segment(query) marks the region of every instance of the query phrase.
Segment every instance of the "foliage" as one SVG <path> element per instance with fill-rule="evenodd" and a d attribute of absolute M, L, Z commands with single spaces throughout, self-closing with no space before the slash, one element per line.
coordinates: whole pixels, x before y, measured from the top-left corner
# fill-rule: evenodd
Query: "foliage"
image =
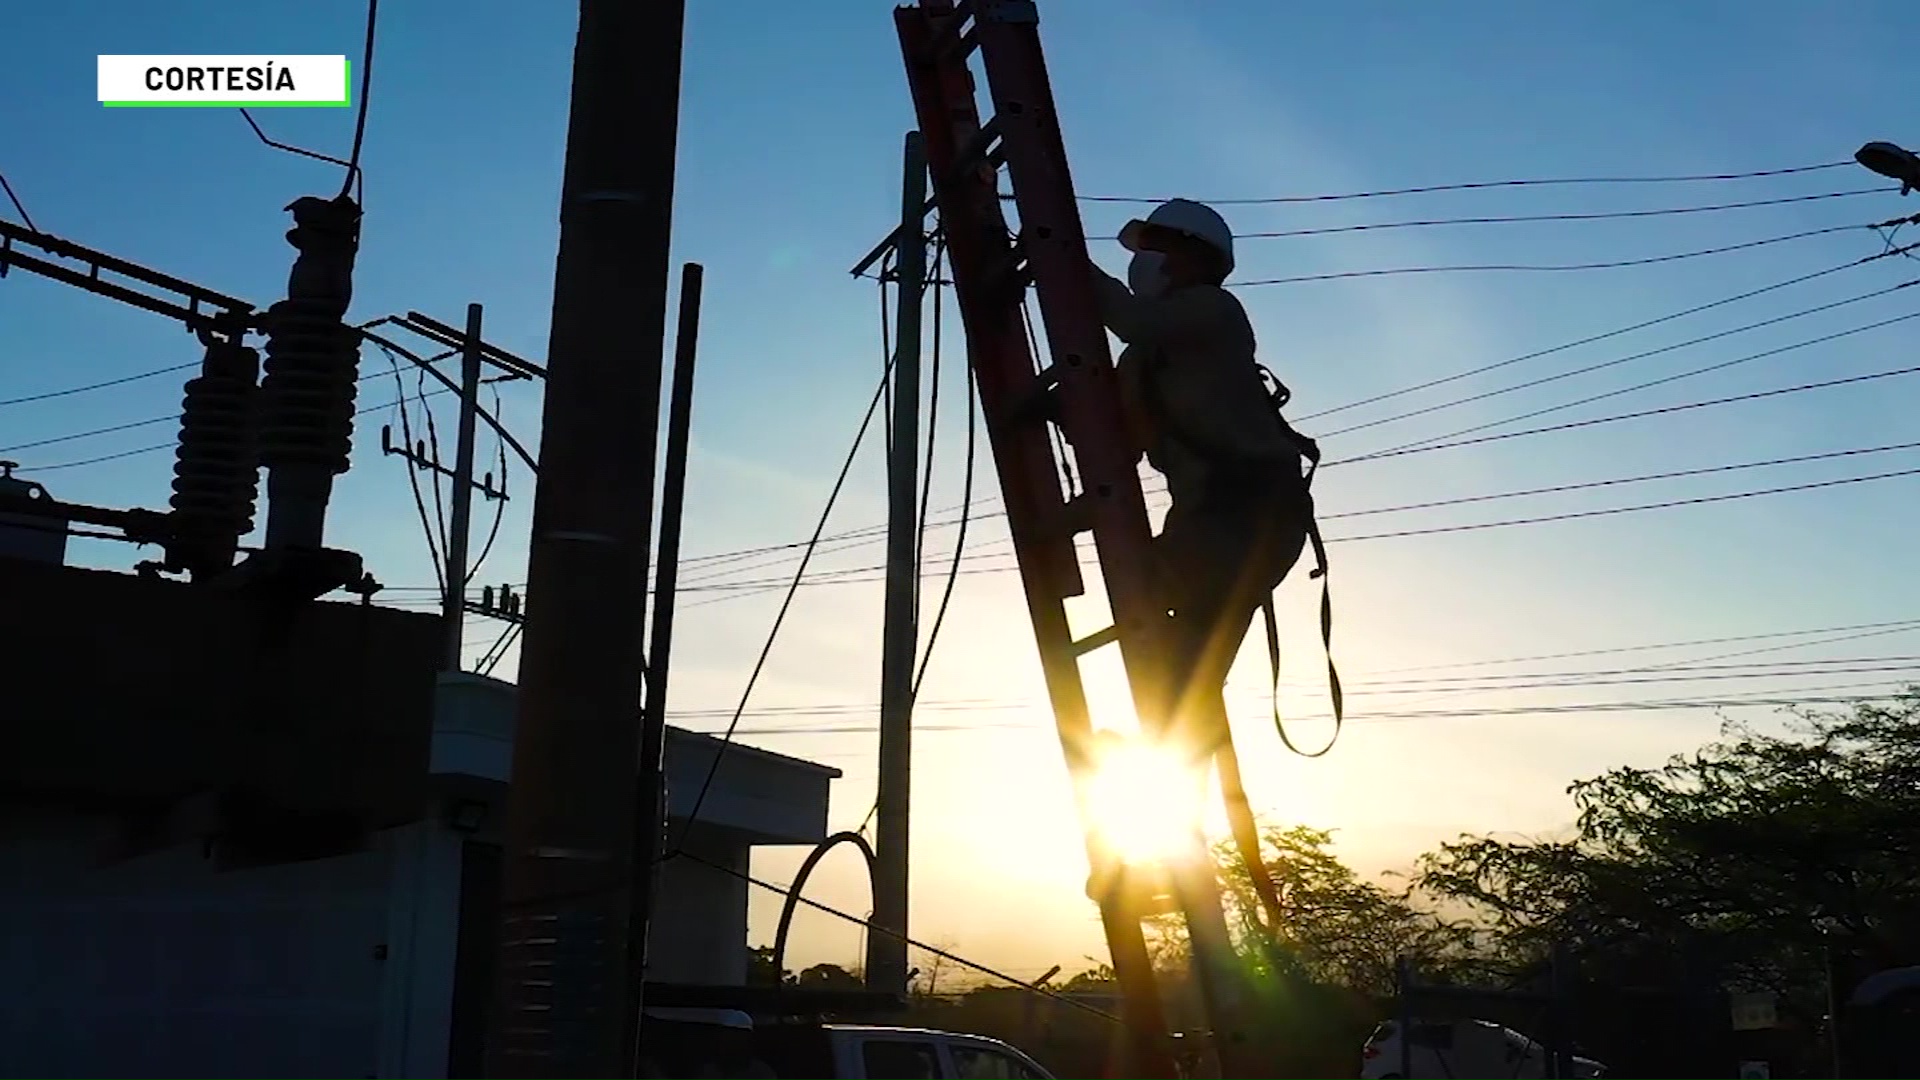
<path fill-rule="evenodd" d="M 757 986 L 792 985 L 796 978 L 792 970 L 782 970 L 776 971 L 774 961 L 774 950 L 772 946 L 756 946 L 749 949 L 747 984 Z"/>
<path fill-rule="evenodd" d="M 794 985 L 804 989 L 822 990 L 837 989 L 859 990 L 865 986 L 861 975 L 836 964 L 828 963 L 819 963 L 801 970 L 794 981 Z"/>
<path fill-rule="evenodd" d="M 1417 881 L 1425 890 L 1469 904 L 1512 957 L 1537 960 L 1558 944 L 1593 978 L 1617 985 L 1708 981 L 1778 993 L 1784 1010 L 1808 1022 L 1823 1012 L 1826 950 L 1862 956 L 1870 968 L 1920 960 L 1920 885 L 1913 870 L 1920 847 L 1920 698 L 1910 693 L 1888 705 L 1861 705 L 1844 714 L 1800 714 L 1785 736 L 1730 725 L 1717 742 L 1655 768 L 1618 768 L 1571 786 L 1579 818 L 1571 837 L 1518 841 L 1466 836 L 1424 857 Z"/>
<path fill-rule="evenodd" d="M 1363 879 L 1331 851 L 1332 832 L 1296 824 L 1264 827 L 1261 832 L 1263 861 L 1280 897 L 1280 925 L 1268 927 L 1245 864 L 1232 844 L 1222 844 L 1216 851 L 1228 914 L 1248 965 L 1262 975 L 1275 974 L 1296 983 L 1334 985 L 1372 997 L 1392 994 L 1396 959 L 1406 955 L 1430 975 L 1463 972 L 1475 966 L 1474 933 L 1469 927 L 1443 918 L 1422 905 L 1412 890 L 1394 891 Z M 1177 915 L 1153 919 L 1155 962 L 1171 970 L 1185 966 L 1187 950 L 1183 921 Z"/>

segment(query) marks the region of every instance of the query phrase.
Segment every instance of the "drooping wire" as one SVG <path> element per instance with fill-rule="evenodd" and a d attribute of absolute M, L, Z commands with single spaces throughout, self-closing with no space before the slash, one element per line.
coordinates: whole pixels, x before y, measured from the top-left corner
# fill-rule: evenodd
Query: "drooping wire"
<path fill-rule="evenodd" d="M 344 167 L 348 170 L 350 180 L 358 171 L 357 166 L 346 159 L 283 142 L 270 137 L 252 116 L 247 108 L 239 108 L 238 112 L 263 144 L 271 148 L 296 155 Z"/>
<path fill-rule="evenodd" d="M 417 473 L 417 463 L 413 460 L 415 447 L 409 414 L 408 394 L 401 375 L 398 359 L 391 351 L 382 347 L 382 351 L 389 361 L 397 391 L 396 400 L 391 404 L 397 411 L 405 444 L 408 479 L 419 521 L 425 535 L 430 559 L 438 586 L 442 593 L 449 587 L 438 543 L 438 537 L 428 513 Z"/>
<path fill-rule="evenodd" d="M 803 583 L 813 555 L 855 463 L 875 414 L 880 408 L 888 390 L 893 371 L 892 354 L 889 350 L 887 363 L 815 526 L 812 535 L 788 584 L 786 592 L 764 643 L 750 672 L 733 719 L 721 739 L 722 745 L 711 762 L 681 831 L 680 840 L 668 849 L 667 859 L 684 853 L 684 840 L 698 820 L 700 810 L 714 783 L 727 751 L 733 744 L 733 737 L 776 642 L 787 615 Z"/>
<path fill-rule="evenodd" d="M 880 262 L 878 274 L 878 296 L 883 372 L 888 373 L 884 380 L 881 410 L 883 439 L 889 453 L 889 463 L 893 460 L 892 450 L 895 436 L 893 421 L 893 399 L 894 389 L 890 375 L 895 354 L 891 333 L 891 309 L 889 303 L 889 275 L 894 269 L 897 252 L 889 249 Z"/>
<path fill-rule="evenodd" d="M 495 506 L 494 515 L 485 540 L 466 575 L 466 585 L 471 583 L 490 554 L 500 533 L 507 503 L 506 494 L 509 465 L 504 440 L 496 437 L 497 459 L 497 474 L 499 478 L 499 497 L 494 500 Z M 502 412 L 502 401 L 497 386 L 488 386 L 493 400 L 493 414 L 498 418 Z"/>
<path fill-rule="evenodd" d="M 1215 198 L 1197 200 L 1212 205 L 1270 205 L 1344 201 L 1457 191 L 1536 187 L 1619 184 L 1623 185 L 1747 180 L 1800 174 L 1856 166 L 1852 159 L 1777 169 L 1714 174 L 1523 179 L 1443 184 L 1331 194 L 1243 198 Z M 1166 197 L 1144 197 L 1097 195 L 1080 195 L 1078 201 L 1099 203 L 1156 204 L 1166 201 Z"/>
<path fill-rule="evenodd" d="M 437 427 L 433 409 L 426 401 L 425 373 L 422 369 L 416 372 L 416 401 L 423 412 L 428 438 L 429 460 L 437 466 L 441 460 L 441 449 L 437 436 Z M 451 534 L 446 518 L 445 502 L 446 494 L 442 486 L 442 474 L 438 468 L 429 468 L 433 490 L 433 516 L 438 529 L 439 542 L 444 550 L 451 550 Z M 456 587 L 464 588 L 465 582 L 454 583 Z"/>
<path fill-rule="evenodd" d="M 347 167 L 348 171 L 340 192 L 342 198 L 351 191 L 361 175 L 360 162 L 369 110 L 369 98 L 377 29 L 377 16 L 378 0 L 368 0 L 361 70 L 361 85 L 354 132 Z"/>
<path fill-rule="evenodd" d="M 915 537 L 914 558 L 916 582 L 924 571 L 925 537 L 929 526 L 933 472 L 939 422 L 940 389 L 942 373 L 942 357 L 940 324 L 942 303 L 941 292 L 941 272 L 944 256 L 944 235 L 937 232 L 931 266 L 931 278 L 926 295 L 930 296 L 933 305 L 932 350 L 929 381 L 926 440 L 922 459 L 922 480 L 915 520 Z M 914 625 L 918 627 L 921 608 L 921 592 L 916 588 L 914 595 Z"/>
<path fill-rule="evenodd" d="M 966 373 L 967 431 L 964 455 L 962 505 L 953 553 L 941 594 L 911 689 L 910 700 L 917 700 L 954 593 L 964 557 L 975 481 L 978 422 L 978 403 L 974 369 L 968 356 L 963 364 Z M 943 351 L 942 331 L 944 302 L 940 285 L 940 272 L 944 251 L 943 245 L 936 255 L 932 342 L 936 371 Z M 921 534 L 924 540 L 926 501 L 923 493 Z"/>

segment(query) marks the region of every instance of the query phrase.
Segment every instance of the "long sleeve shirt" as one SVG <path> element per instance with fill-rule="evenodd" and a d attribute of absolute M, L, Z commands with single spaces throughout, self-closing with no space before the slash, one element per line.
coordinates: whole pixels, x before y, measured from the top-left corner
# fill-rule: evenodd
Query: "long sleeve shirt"
<path fill-rule="evenodd" d="M 1177 438 L 1180 431 L 1205 441 L 1206 451 L 1251 461 L 1297 459 L 1298 451 L 1277 425 L 1256 361 L 1256 338 L 1248 316 L 1237 298 L 1220 286 L 1188 286 L 1154 298 L 1139 297 L 1123 282 L 1096 268 L 1096 290 L 1102 317 L 1108 329 L 1125 344 L 1115 366 L 1135 437 L 1152 465 L 1165 476 L 1174 495 L 1204 487 L 1210 467 L 1206 456 Z M 1163 417 L 1165 427 L 1149 418 Z"/>

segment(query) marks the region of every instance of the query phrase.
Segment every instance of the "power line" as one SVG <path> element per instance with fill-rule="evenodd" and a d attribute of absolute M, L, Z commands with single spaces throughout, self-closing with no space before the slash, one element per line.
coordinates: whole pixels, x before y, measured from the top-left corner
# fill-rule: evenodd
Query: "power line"
<path fill-rule="evenodd" d="M 1406 503 L 1318 515 L 1322 521 L 1433 509 L 1552 494 L 1557 494 L 1733 472 L 1920 449 L 1920 442 L 1906 442 L 1744 461 L 1676 470 L 1671 470 Z M 713 574 L 697 579 L 695 585 L 730 585 L 728 574 L 766 567 L 756 566 Z M 833 547 L 820 549 L 820 553 L 849 550 L 870 545 L 871 539 L 860 539 Z M 974 552 L 968 559 L 988 557 L 1000 552 Z M 976 515 L 980 518 L 1004 516 L 1004 510 Z M 1001 539 L 990 542 L 996 547 L 1004 547 L 1008 541 Z"/>
<path fill-rule="evenodd" d="M 1454 399 L 1321 433 L 1322 439 L 1380 426 L 1610 368 L 1824 312 L 1898 292 L 1920 281 L 1916 279 L 1855 296 L 1651 349 L 1459 398 Z M 1752 359 L 1767 354 L 1756 354 Z"/>
<path fill-rule="evenodd" d="M 1838 486 L 1920 475 L 1920 468 L 1914 468 L 1767 488 L 1633 505 L 1489 522 L 1393 531 L 1336 538 L 1336 542 L 1351 543 L 1372 540 L 1522 526 L 1640 512 L 1646 512 L 1829 488 Z"/>
<path fill-rule="evenodd" d="M 1347 715 L 1350 723 L 1398 723 L 1447 719 L 1493 719 L 1517 717 L 1712 710 L 1765 707 L 1784 708 L 1857 704 L 1907 696 L 1911 684 L 1904 680 L 1878 680 L 1805 688 L 1798 695 L 1784 696 L 1773 690 L 1708 697 L 1658 698 L 1492 707 L 1424 708 L 1369 710 Z M 742 729 L 735 734 L 761 737 L 795 735 L 812 736 L 873 734 L 878 728 L 869 724 L 821 724 Z M 1046 725 L 1014 721 L 931 724 L 916 726 L 918 732 L 970 733 L 996 731 L 1029 731 L 1039 735 L 1050 730 Z M 1901 687 L 1887 692 L 1833 696 L 1842 691 L 1876 687 Z M 1035 701 L 1016 707 L 1042 709 L 1045 704 Z M 1303 720 L 1331 720 L 1329 715 L 1307 715 Z"/>
<path fill-rule="evenodd" d="M 1637 210 L 1457 217 L 1317 227 L 1277 231 L 1234 233 L 1235 239 L 1271 239 L 1343 234 L 1410 228 L 1637 219 L 1720 212 L 1898 192 L 1898 187 L 1874 187 L 1750 201 Z"/>
<path fill-rule="evenodd" d="M 1496 272 L 1533 272 L 1552 273 L 1592 271 L 1647 266 L 1730 253 L 1855 230 L 1862 226 L 1846 225 L 1805 230 L 1750 241 L 1640 258 L 1564 264 L 1525 264 L 1511 263 L 1463 264 L 1380 268 L 1320 273 L 1234 282 L 1229 287 L 1253 287 L 1390 276 L 1443 273 Z"/>
<path fill-rule="evenodd" d="M 1433 526 L 1378 533 L 1328 538 L 1331 544 L 1503 528 L 1661 510 L 1813 490 L 1920 474 L 1920 468 L 1916 468 L 1714 495 L 1532 517 L 1456 525 Z M 880 580 L 872 575 L 885 567 L 870 565 L 823 572 L 804 584 L 814 586 L 865 584 Z M 690 587 L 688 591 L 749 593 L 766 591 L 776 580 L 761 578 L 730 582 L 717 582 Z M 965 574 L 996 574 L 1017 572 L 1017 565 L 975 566 L 958 572 Z M 994 553 L 965 556 L 965 561 L 1010 556 Z"/>
<path fill-rule="evenodd" d="M 123 385 L 162 375 L 181 372 L 199 367 L 198 361 L 147 370 L 129 375 L 93 383 L 0 400 L 0 407 L 35 403 Z M 43 445 L 37 443 L 25 445 Z"/>
<path fill-rule="evenodd" d="M 1610 330 L 1383 393 L 1302 416 L 1305 421 L 1380 402 L 1642 330 L 1802 284 L 1905 251 L 1898 249 L 1845 261 L 1826 268 Z M 804 541 L 787 541 L 691 556 L 682 561 L 684 567 L 711 570 L 757 557 L 794 551 L 806 546 Z M 875 524 L 823 536 L 824 543 L 867 539 L 885 534 L 885 524 Z M 975 508 L 976 500 L 943 508 L 943 512 Z M 975 509 L 975 520 L 1003 516 L 1005 511 L 981 512 Z M 956 518 L 929 523 L 941 526 L 954 525 Z M 1636 354 L 1633 358 L 1651 356 L 1663 349 Z M 688 585 L 715 578 L 711 576 L 689 580 Z M 823 550 L 841 550 L 861 544 Z M 998 501 L 995 496 L 980 501 Z"/>
<path fill-rule="evenodd" d="M 0 453 L 4 453 L 73 441 L 155 425 L 179 421 L 181 414 L 175 413 L 91 429 L 0 448 Z M 22 472 L 32 471 L 40 472 L 79 467 L 155 452 L 171 450 L 175 443 L 166 442 L 80 460 L 23 468 Z M 389 373 L 383 370 L 359 375 L 355 381 L 356 385 L 387 377 Z M 395 403 L 390 401 L 360 409 L 355 413 L 356 417 L 392 407 Z M 450 392 L 448 388 L 443 387 L 425 392 L 428 397 Z M 387 345 L 368 336 L 367 340 L 378 348 L 387 349 Z M 431 363 L 445 357 L 435 357 L 426 362 Z M 75 388 L 72 393 L 92 387 Z M 498 377 L 486 381 L 500 381 Z"/>
<path fill-rule="evenodd" d="M 1893 255 L 1895 251 L 1882 251 L 1770 284 L 1601 333 L 1584 337 L 1503 360 L 1481 365 L 1449 375 L 1349 402 L 1300 417 L 1302 421 L 1312 420 L 1417 392 L 1642 330 L 1822 278 Z"/>
<path fill-rule="evenodd" d="M 1325 463 L 1322 468 L 1348 464 L 1532 436 L 1745 402 L 1920 373 L 1920 365 L 1781 387 L 1773 389 L 1604 416 L 1540 427 L 1375 452 Z"/>
<path fill-rule="evenodd" d="M 35 232 L 40 232 L 31 218 L 23 203 L 17 195 L 3 172 L 0 172 L 0 190 L 3 190 L 15 210 L 20 216 L 24 224 Z"/>
<path fill-rule="evenodd" d="M 679 852 L 679 856 L 758 887 L 772 891 L 803 905 L 861 927 L 866 931 L 894 939 L 994 979 L 998 979 L 1039 996 L 1048 998 L 1115 1023 L 1121 1023 L 1121 1018 L 1080 1000 L 1061 994 L 938 947 L 926 944 L 860 917 L 829 906 L 798 893 L 790 886 L 784 886 L 760 879 L 743 870 L 706 859 L 688 852 Z"/>
<path fill-rule="evenodd" d="M 1610 669 L 1515 673 L 1506 676 L 1468 675 L 1445 678 L 1360 684 L 1355 692 L 1376 695 L 1446 692 L 1504 692 L 1509 690 L 1574 689 L 1613 684 L 1593 680 L 1663 674 L 1670 676 L 1652 681 L 1681 682 L 1695 679 L 1824 677 L 1837 674 L 1868 673 L 1911 670 L 1920 664 L 1920 654 L 1876 657 L 1853 657 L 1818 660 L 1736 664 L 1701 664 L 1675 668 L 1644 666 Z M 812 718 L 877 714 L 878 703 L 863 702 L 852 704 L 826 703 L 751 709 L 749 715 L 763 720 L 783 717 Z M 925 702 L 928 712 L 959 714 L 1045 708 L 1045 702 L 1032 698 L 972 698 Z M 675 710 L 674 717 L 679 720 L 716 718 L 730 714 L 725 708 Z M 1244 698 L 1251 701 L 1265 695 L 1263 689 Z"/>
<path fill-rule="evenodd" d="M 1800 638 L 1861 632 L 1896 632 L 1920 629 L 1920 619 L 1902 619 L 1749 634 L 1698 638 L 1559 652 L 1384 669 L 1375 674 L 1397 674 L 1569 659 L 1775 640 L 1783 638 Z M 1777 646 L 1781 648 L 1807 647 L 1802 644 Z"/>
<path fill-rule="evenodd" d="M 1331 194 L 1238 198 L 1217 198 L 1196 200 L 1213 205 L 1270 205 L 1345 201 L 1458 191 L 1555 186 L 1652 184 L 1747 180 L 1801 174 L 1854 166 L 1852 159 L 1809 165 L 1757 171 L 1709 174 L 1522 179 L 1443 184 Z M 1166 201 L 1164 197 L 1146 197 L 1099 195 L 1081 195 L 1079 201 L 1097 203 L 1156 204 Z"/>
<path fill-rule="evenodd" d="M 18 470 L 22 473 L 39 473 L 87 466 L 156 452 L 173 450 L 175 442 L 164 442 L 84 459 L 41 465 L 23 466 Z M 51 440 L 44 440 L 36 445 L 65 441 L 177 420 L 176 416 L 160 417 L 75 434 Z M 360 408 L 353 414 L 355 418 L 391 408 L 400 402 L 396 399 Z M 432 397 L 452 392 L 443 386 L 425 392 L 424 397 Z M 383 372 L 362 376 L 357 382 L 364 382 L 387 375 Z"/>

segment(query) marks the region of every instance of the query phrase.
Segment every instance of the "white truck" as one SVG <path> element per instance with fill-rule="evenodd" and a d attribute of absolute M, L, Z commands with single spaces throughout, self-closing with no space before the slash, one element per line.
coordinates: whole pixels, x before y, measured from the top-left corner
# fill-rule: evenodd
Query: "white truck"
<path fill-rule="evenodd" d="M 757 1023 L 744 1011 L 730 1009 L 649 1007 L 644 1014 L 641 1076 L 687 1080 L 692 1078 L 798 1080 L 1053 1080 L 1051 1074 L 1019 1050 L 998 1040 L 974 1035 L 917 1028 L 785 1021 Z"/>

